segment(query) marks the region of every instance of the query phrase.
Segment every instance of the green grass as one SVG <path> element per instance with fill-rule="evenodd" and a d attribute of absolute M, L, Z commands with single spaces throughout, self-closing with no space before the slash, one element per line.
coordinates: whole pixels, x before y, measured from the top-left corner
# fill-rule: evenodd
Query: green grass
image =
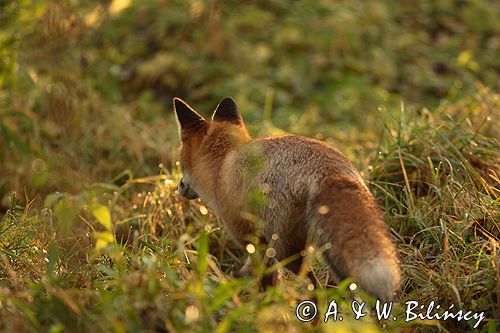
<path fill-rule="evenodd" d="M 404 303 L 412 299 L 486 314 L 477 332 L 496 332 L 499 328 L 500 305 L 499 112 L 499 6 L 494 2 L 421 1 L 416 5 L 391 1 L 365 2 L 298 1 L 284 2 L 151 1 L 133 4 L 116 14 L 105 2 L 53 1 L 0 1 L 0 332 L 279 332 L 366 332 L 389 331 L 412 332 L 469 332 L 475 322 L 439 321 L 404 322 Z M 338 287 L 309 291 L 306 279 L 284 274 L 278 286 L 262 292 L 259 287 L 266 261 L 264 244 L 257 247 L 253 277 L 233 278 L 249 254 L 230 239 L 219 220 L 199 201 L 186 202 L 174 191 L 181 176 L 177 153 L 179 139 L 170 101 L 175 95 L 186 99 L 206 115 L 226 95 L 234 96 L 253 135 L 292 133 L 316 137 L 339 148 L 358 166 L 381 207 L 398 249 L 403 273 L 403 286 L 394 311 L 399 320 L 376 321 L 372 313 L 357 322 L 349 312 L 351 294 L 373 302 L 365 295 L 347 290 L 348 281 Z M 338 300 L 343 322 L 313 325 L 301 323 L 294 317 L 297 302 L 316 297 L 323 315 L 330 300 Z M 329 274 L 313 252 L 314 272 L 325 285 Z"/>

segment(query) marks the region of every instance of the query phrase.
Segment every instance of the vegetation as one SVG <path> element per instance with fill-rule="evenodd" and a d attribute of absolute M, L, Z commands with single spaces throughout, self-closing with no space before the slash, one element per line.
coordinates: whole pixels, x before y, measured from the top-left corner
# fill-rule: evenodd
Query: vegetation
<path fill-rule="evenodd" d="M 404 321 L 405 301 L 416 300 L 423 304 L 434 301 L 446 310 L 450 305 L 486 316 L 476 331 L 493 332 L 500 330 L 500 267 L 499 170 L 500 4 L 495 1 L 359 1 L 274 1 L 156 0 L 146 1 L 2 0 L 0 8 L 0 331 L 11 332 L 304 332 L 441 332 L 469 332 L 476 321 Z M 350 158 L 360 170 L 383 209 L 399 251 L 405 280 L 393 313 L 399 318 L 379 321 L 371 313 L 357 321 L 349 310 L 351 294 L 374 303 L 366 294 L 347 288 L 349 282 L 328 289 L 310 290 L 306 278 L 284 275 L 277 287 L 260 291 L 266 245 L 256 244 L 254 278 L 232 278 L 248 254 L 231 240 L 216 217 L 199 201 L 187 202 L 174 191 L 181 175 L 177 155 L 179 139 L 170 101 L 175 95 L 186 99 L 207 116 L 221 98 L 230 95 L 237 101 L 252 135 L 291 133 L 315 137 L 336 146 Z M 343 321 L 303 323 L 295 318 L 295 306 L 302 300 L 317 298 L 323 315 L 331 299 L 338 300 Z M 311 252 L 316 276 L 326 284 L 328 272 Z"/>

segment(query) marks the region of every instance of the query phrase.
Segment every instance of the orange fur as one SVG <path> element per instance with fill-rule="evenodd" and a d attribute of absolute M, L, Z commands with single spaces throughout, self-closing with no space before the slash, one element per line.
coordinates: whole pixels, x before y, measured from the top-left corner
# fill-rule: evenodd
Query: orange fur
<path fill-rule="evenodd" d="M 242 213 L 249 211 L 258 215 L 264 222 L 262 229 L 263 237 L 268 241 L 275 233 L 278 237 L 274 244 L 277 260 L 283 260 L 302 251 L 310 238 L 317 247 L 328 247 L 323 256 L 338 281 L 351 276 L 362 288 L 381 299 L 391 300 L 400 283 L 400 271 L 395 249 L 376 202 L 351 162 L 337 150 L 320 141 L 298 136 L 274 137 L 251 139 L 232 100 L 225 99 L 219 105 L 213 116 L 213 121 L 200 120 L 193 115 L 185 116 L 179 112 L 195 112 L 190 108 L 176 103 L 176 110 L 181 126 L 181 164 L 191 187 L 223 221 L 228 230 L 240 243 L 245 244 L 248 235 L 256 232 L 254 222 L 247 220 Z M 253 211 L 248 199 L 255 191 L 266 198 L 266 204 Z M 297 273 L 302 263 L 300 259 L 286 266 Z M 196 127 L 190 127 L 190 121 L 196 123 Z"/>

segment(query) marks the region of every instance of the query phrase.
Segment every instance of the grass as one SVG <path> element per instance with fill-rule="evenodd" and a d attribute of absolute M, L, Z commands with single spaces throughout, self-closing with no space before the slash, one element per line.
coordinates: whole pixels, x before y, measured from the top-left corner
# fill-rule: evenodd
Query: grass
<path fill-rule="evenodd" d="M 243 254 L 221 229 L 219 222 L 200 202 L 187 203 L 175 193 L 179 171 L 161 166 L 157 176 L 130 178 L 122 185 L 95 183 L 78 194 L 58 194 L 47 197 L 45 208 L 34 208 L 29 201 L 24 207 L 11 196 L 11 205 L 2 221 L 0 230 L 3 262 L 1 303 L 2 329 L 9 331 L 35 330 L 110 331 L 164 330 L 233 331 L 318 330 L 293 319 L 294 303 L 315 296 L 319 299 L 339 299 L 346 294 L 336 289 L 311 293 L 303 280 L 291 278 L 275 289 L 265 292 L 259 290 L 257 279 L 233 279 L 230 273 L 242 264 Z M 410 115 L 396 123 L 387 123 L 377 154 L 367 159 L 370 185 L 386 212 L 386 218 L 396 237 L 405 277 L 401 301 L 412 300 L 427 303 L 433 300 L 445 307 L 452 303 L 471 311 L 484 311 L 486 315 L 483 330 L 494 330 L 497 306 L 495 293 L 498 287 L 498 189 L 493 186 L 497 181 L 495 141 L 481 133 L 495 129 L 486 122 L 478 128 L 484 117 L 491 117 L 490 112 L 472 108 L 483 96 L 479 95 L 463 106 L 449 105 L 432 114 Z M 341 324 L 349 330 L 364 325 L 362 329 L 377 330 L 372 318 L 363 322 L 347 321 Z M 466 112 L 470 119 L 474 114 L 478 123 L 455 122 L 456 112 Z M 467 330 L 471 324 L 445 322 L 438 324 L 453 330 Z M 327 273 L 320 264 L 317 274 L 322 277 Z M 482 165 L 473 159 L 479 155 Z"/>
<path fill-rule="evenodd" d="M 411 300 L 485 313 L 477 332 L 494 332 L 499 329 L 500 299 L 499 151 L 498 38 L 498 6 L 493 2 L 455 3 L 424 1 L 414 6 L 389 1 L 336 3 L 302 0 L 292 6 L 282 1 L 220 4 L 212 1 L 133 2 L 120 11 L 119 2 L 37 1 L 0 1 L 0 239 L 0 331 L 11 332 L 271 332 L 287 330 L 291 332 L 472 332 L 475 321 L 404 321 L 405 302 Z M 283 273 L 278 287 L 260 291 L 259 280 L 263 274 L 266 246 L 257 244 L 252 256 L 256 266 L 253 277 L 235 279 L 234 274 L 249 254 L 230 239 L 216 216 L 199 201 L 187 202 L 174 191 L 181 176 L 177 160 L 178 134 L 170 104 L 172 96 L 184 97 L 206 114 L 226 94 L 234 96 L 253 135 L 291 133 L 315 137 L 340 148 L 360 170 L 379 203 L 399 251 L 404 281 L 394 312 L 399 320 L 377 321 L 373 313 L 355 321 L 348 301 L 353 296 L 374 302 L 358 290 L 349 291 L 349 281 L 335 287 L 310 291 L 306 279 Z M 304 299 L 317 298 L 322 315 L 332 299 L 337 300 L 343 321 L 313 324 L 301 323 L 295 317 L 295 306 Z M 329 273 L 312 252 L 315 274 L 325 285 Z"/>

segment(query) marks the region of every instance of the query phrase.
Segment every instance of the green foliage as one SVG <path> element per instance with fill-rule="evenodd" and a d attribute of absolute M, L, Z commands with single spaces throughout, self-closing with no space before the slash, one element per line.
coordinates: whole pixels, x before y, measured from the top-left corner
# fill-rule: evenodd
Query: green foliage
<path fill-rule="evenodd" d="M 405 245 L 401 247 L 402 255 L 407 261 L 403 265 L 407 278 L 406 299 L 419 299 L 428 303 L 433 300 L 442 305 L 460 304 L 479 309 L 485 305 L 484 300 L 494 298 L 496 281 L 495 275 L 499 233 L 498 178 L 500 157 L 497 140 L 484 134 L 499 130 L 491 123 L 492 115 L 498 112 L 498 97 L 485 90 L 472 98 L 456 104 L 444 104 L 434 112 L 424 109 L 419 113 L 409 113 L 403 109 L 398 123 L 388 123 L 380 145 L 372 158 L 373 165 L 369 166 L 374 193 L 385 201 L 386 212 L 394 233 Z"/>
<path fill-rule="evenodd" d="M 404 300 L 435 301 L 445 307 L 451 303 L 471 311 L 484 311 L 486 317 L 479 331 L 494 333 L 499 306 L 499 132 L 500 6 L 496 1 L 281 1 L 97 1 L 0 0 L 0 332 L 159 332 L 348 331 L 371 332 L 402 329 L 414 332 L 471 330 L 471 322 L 403 322 Z M 400 319 L 379 323 L 371 315 L 357 322 L 348 314 L 348 280 L 336 288 L 309 290 L 306 278 L 287 276 L 278 264 L 268 268 L 267 246 L 254 237 L 251 256 L 254 277 L 233 278 L 248 254 L 229 239 L 216 217 L 200 201 L 186 202 L 175 191 L 181 172 L 177 161 L 178 133 L 170 102 L 175 95 L 186 99 L 206 115 L 224 95 L 235 98 L 251 133 L 257 135 L 295 133 L 315 137 L 338 147 L 357 164 L 380 204 L 397 242 L 405 277 L 400 300 L 394 311 Z M 323 314 L 332 298 L 337 300 L 346 320 L 336 323 L 302 324 L 294 317 L 296 303 L 316 296 Z M 281 284 L 264 292 L 258 287 L 265 272 L 279 268 Z M 329 272 L 309 253 L 317 277 L 325 286 Z M 259 206 L 264 200 L 259 188 L 250 199 L 249 207 Z M 256 171 L 262 166 L 262 160 L 248 161 Z"/>

